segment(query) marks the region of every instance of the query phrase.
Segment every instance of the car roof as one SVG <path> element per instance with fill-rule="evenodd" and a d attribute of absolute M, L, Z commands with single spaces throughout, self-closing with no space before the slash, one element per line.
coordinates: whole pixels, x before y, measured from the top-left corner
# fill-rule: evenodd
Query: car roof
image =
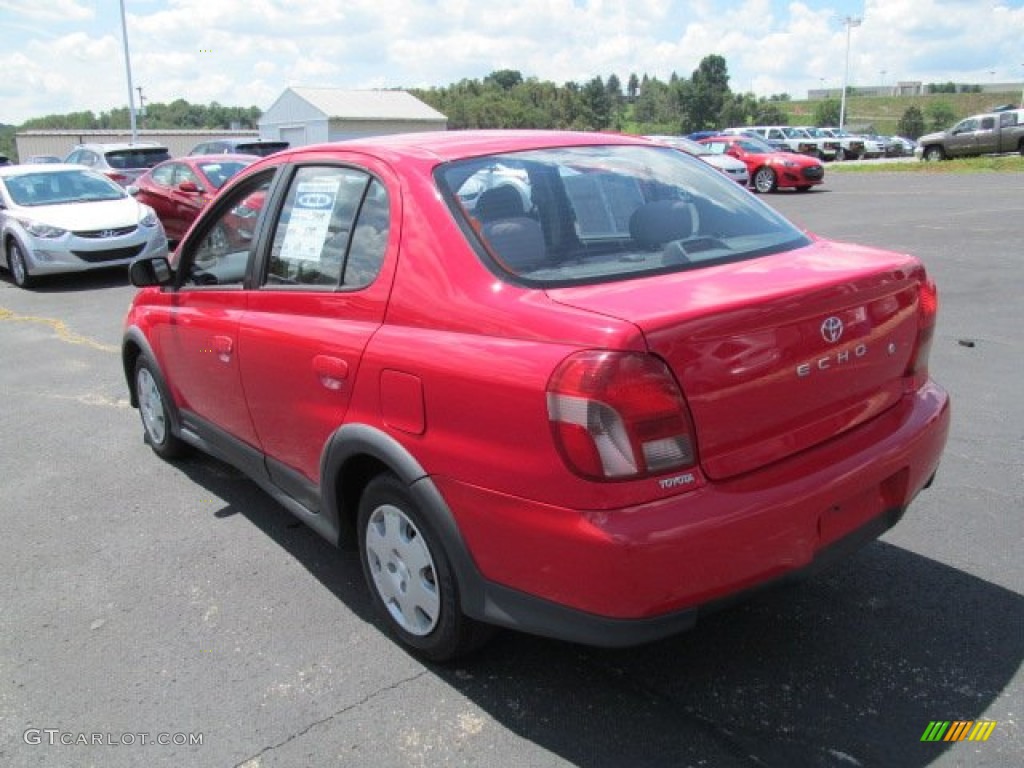
<path fill-rule="evenodd" d="M 159 164 L 161 165 L 177 162 L 212 163 L 234 161 L 246 161 L 253 162 L 262 159 L 259 155 L 244 153 L 211 153 L 207 154 L 188 155 L 172 158 L 163 162 Z"/>
<path fill-rule="evenodd" d="M 538 149 L 581 146 L 628 145 L 652 146 L 651 142 L 641 137 L 619 134 L 588 132 L 541 130 L 499 130 L 438 131 L 384 135 L 299 147 L 277 153 L 274 158 L 290 157 L 306 152 L 355 151 L 382 152 L 396 156 L 431 158 L 444 162 L 491 154 Z"/>
<path fill-rule="evenodd" d="M 140 149 L 145 150 L 162 150 L 167 151 L 168 147 L 154 142 L 124 142 L 122 143 L 88 143 L 76 145 L 72 150 L 85 149 L 99 150 L 104 152 Z"/>

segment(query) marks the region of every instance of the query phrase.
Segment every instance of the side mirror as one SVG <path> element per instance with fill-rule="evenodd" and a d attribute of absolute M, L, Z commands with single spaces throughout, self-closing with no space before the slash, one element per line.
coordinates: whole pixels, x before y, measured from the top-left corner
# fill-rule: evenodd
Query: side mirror
<path fill-rule="evenodd" d="M 126 192 L 130 195 L 134 197 L 138 194 L 140 190 L 137 185 L 132 184 L 126 187 Z"/>
<path fill-rule="evenodd" d="M 199 193 L 203 191 L 194 181 L 187 180 L 179 183 L 178 188 L 180 191 L 188 193 Z"/>
<path fill-rule="evenodd" d="M 138 287 L 160 286 L 169 284 L 173 278 L 173 271 L 166 256 L 156 256 L 148 258 L 139 259 L 132 262 L 129 268 L 129 278 L 133 286 Z"/>

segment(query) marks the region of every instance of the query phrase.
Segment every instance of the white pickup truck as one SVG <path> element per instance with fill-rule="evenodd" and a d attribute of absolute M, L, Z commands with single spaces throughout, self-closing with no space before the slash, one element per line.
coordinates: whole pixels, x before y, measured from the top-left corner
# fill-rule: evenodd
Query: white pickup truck
<path fill-rule="evenodd" d="M 835 139 L 813 136 L 804 129 L 790 126 L 752 126 L 747 128 L 728 129 L 725 133 L 732 131 L 741 133 L 745 131 L 757 134 L 773 145 L 785 147 L 795 152 L 816 157 L 820 160 L 834 160 L 840 153 L 840 143 Z"/>

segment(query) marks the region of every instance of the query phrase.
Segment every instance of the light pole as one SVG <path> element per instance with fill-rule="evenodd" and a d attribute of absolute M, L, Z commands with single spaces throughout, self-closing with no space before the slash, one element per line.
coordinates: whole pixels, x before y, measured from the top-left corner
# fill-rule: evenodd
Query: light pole
<path fill-rule="evenodd" d="M 846 45 L 845 64 L 839 121 L 839 130 L 842 131 L 844 127 L 846 102 L 849 76 L 849 64 L 850 42 L 851 36 L 850 32 L 852 27 L 861 25 L 862 19 L 858 17 L 846 16 L 843 23 L 846 27 Z"/>
<path fill-rule="evenodd" d="M 145 100 L 142 85 L 135 88 L 138 91 L 139 99 L 138 115 L 140 124 L 140 130 L 145 130 L 145 116 L 146 118 Z"/>
<path fill-rule="evenodd" d="M 130 60 L 125 13 L 124 0 L 120 0 L 120 7 L 122 30 L 123 44 L 129 96 L 130 123 L 131 133 L 131 144 L 136 143 L 137 139 L 136 114 L 134 100 L 134 90 L 132 86 L 132 80 Z"/>

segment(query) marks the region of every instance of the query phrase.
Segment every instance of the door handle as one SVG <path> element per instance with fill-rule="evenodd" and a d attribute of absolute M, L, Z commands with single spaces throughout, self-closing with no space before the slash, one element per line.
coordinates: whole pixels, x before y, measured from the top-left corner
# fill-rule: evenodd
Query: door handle
<path fill-rule="evenodd" d="M 313 358 L 312 365 L 314 371 L 323 386 L 329 390 L 334 391 L 340 390 L 349 373 L 348 363 L 344 359 L 323 355 L 318 355 Z"/>
<path fill-rule="evenodd" d="M 233 351 L 233 340 L 231 337 L 218 335 L 213 337 L 213 344 L 216 355 L 220 361 L 226 363 L 230 362 Z"/>

